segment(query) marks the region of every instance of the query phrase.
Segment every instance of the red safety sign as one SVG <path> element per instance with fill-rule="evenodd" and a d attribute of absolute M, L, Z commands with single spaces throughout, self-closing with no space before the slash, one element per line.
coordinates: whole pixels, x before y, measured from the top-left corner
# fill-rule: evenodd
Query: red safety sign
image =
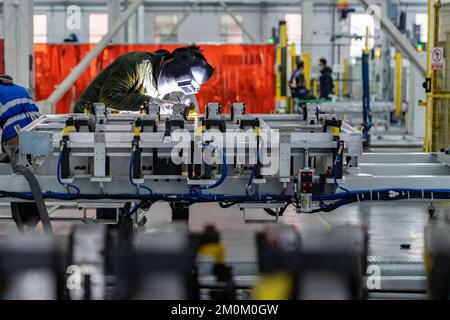
<path fill-rule="evenodd" d="M 438 47 L 432 49 L 431 58 L 431 66 L 432 70 L 443 70 L 445 61 L 444 58 L 444 48 L 440 47 Z"/>

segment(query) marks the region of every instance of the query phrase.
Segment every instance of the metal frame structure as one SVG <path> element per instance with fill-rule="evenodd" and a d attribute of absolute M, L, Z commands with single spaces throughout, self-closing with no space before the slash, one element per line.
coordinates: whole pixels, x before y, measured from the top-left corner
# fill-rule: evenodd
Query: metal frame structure
<path fill-rule="evenodd" d="M 311 173 L 311 184 L 320 185 L 327 193 L 335 189 L 333 180 L 322 180 L 321 175 L 329 175 L 328 168 L 332 167 L 341 140 L 344 156 L 352 158 L 352 163 L 356 166 L 360 153 L 360 133 L 346 124 L 330 116 L 320 114 L 316 105 L 308 105 L 308 115 L 245 115 L 245 104 L 233 104 L 231 117 L 220 114 L 218 104 L 208 104 L 206 117 L 199 121 L 183 119 L 180 105 L 180 113 L 166 118 L 158 115 L 156 106 L 150 106 L 149 114 L 142 117 L 143 126 L 136 125 L 141 117 L 135 114 L 105 114 L 103 105 L 96 105 L 96 115 L 51 115 L 42 117 L 21 131 L 20 136 L 21 163 L 30 165 L 44 190 L 60 193 L 68 192 L 64 185 L 76 184 L 84 193 L 101 195 L 120 194 L 139 194 L 143 189 L 151 188 L 155 193 L 187 195 L 183 199 L 193 196 L 189 192 L 190 186 L 204 185 L 209 186 L 214 185 L 224 165 L 214 166 L 206 164 L 205 158 L 201 155 L 198 163 L 193 164 L 194 169 L 188 165 L 173 165 L 170 160 L 174 148 L 181 144 L 174 140 L 175 133 L 171 131 L 177 127 L 186 129 L 191 136 L 188 142 L 180 146 L 190 151 L 192 142 L 204 144 L 208 132 L 201 133 L 205 128 L 222 130 L 225 137 L 224 144 L 228 154 L 238 134 L 247 134 L 246 129 L 255 130 L 248 136 L 250 140 L 234 146 L 243 152 L 233 156 L 225 155 L 229 174 L 220 186 L 210 189 L 206 187 L 202 195 L 218 195 L 223 194 L 241 196 L 249 185 L 249 179 L 260 194 L 287 195 L 300 194 L 301 172 Z M 4 184 L 0 189 L 16 192 L 27 192 L 26 183 L 22 177 L 13 175 L 8 180 L 9 189 Z M 129 183 L 128 166 L 134 143 L 139 151 L 140 159 L 135 163 L 139 169 L 132 175 L 138 187 Z M 253 155 L 257 149 L 256 142 L 261 139 L 260 143 L 270 147 L 267 155 L 262 152 L 257 164 Z M 269 152 L 275 164 L 279 163 L 279 168 L 272 169 L 263 163 Z M 268 202 L 257 196 L 254 200 L 250 197 L 247 202 Z M 58 157 L 63 157 L 60 174 L 57 169 Z M 3 174 L 8 175 L 9 164 L 2 167 Z M 161 158 L 170 171 L 158 164 Z M 143 129 L 137 138 L 132 132 Z M 272 137 L 259 136 L 261 130 Z M 66 144 L 64 151 L 60 150 L 62 141 Z M 58 181 L 57 174 L 61 175 L 62 185 Z M 69 126 L 73 131 L 65 132 Z"/>
<path fill-rule="evenodd" d="M 49 204 L 69 202 L 80 208 L 123 208 L 126 202 L 163 201 L 178 203 L 215 202 L 241 205 L 244 210 L 252 208 L 280 209 L 292 203 L 303 213 L 332 210 L 334 204 L 326 205 L 322 201 L 338 200 L 347 201 L 410 200 L 430 202 L 441 201 L 450 198 L 450 168 L 445 154 L 362 154 L 361 133 L 330 114 L 321 114 L 317 105 L 307 105 L 301 115 L 245 115 L 245 104 L 233 104 L 231 115 L 222 115 L 218 103 L 209 103 L 206 115 L 200 118 L 188 119 L 183 115 L 184 105 L 174 106 L 174 114 L 160 117 L 157 105 L 148 105 L 143 113 L 109 114 L 103 104 L 96 104 L 93 115 L 58 115 L 44 116 L 20 131 L 20 163 L 30 168 L 36 177 Z M 6 203 L 32 200 L 27 180 L 14 172 L 9 164 L 0 164 L 0 202 Z M 189 155 L 192 162 L 174 162 L 173 155 Z M 244 136 L 244 140 L 235 140 L 239 136 Z M 184 135 L 188 140 L 178 140 Z M 210 135 L 213 129 L 218 135 Z"/>

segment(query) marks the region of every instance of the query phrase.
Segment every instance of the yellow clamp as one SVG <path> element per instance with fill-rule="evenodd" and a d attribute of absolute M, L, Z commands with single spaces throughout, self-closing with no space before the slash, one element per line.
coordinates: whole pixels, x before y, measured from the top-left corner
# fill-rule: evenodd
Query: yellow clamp
<path fill-rule="evenodd" d="M 218 264 L 223 264 L 225 261 L 225 249 L 223 245 L 219 243 L 211 243 L 213 244 L 208 244 L 201 246 L 198 252 L 199 255 L 204 256 L 211 257 L 213 258 L 215 263 Z"/>
<path fill-rule="evenodd" d="M 333 137 L 339 137 L 341 132 L 341 131 L 339 127 L 332 127 L 332 133 Z"/>
<path fill-rule="evenodd" d="M 291 298 L 293 289 L 293 280 L 290 274 L 286 272 L 279 272 L 274 274 L 266 275 L 261 276 L 257 284 L 252 288 L 251 297 L 254 300 L 288 300 Z"/>
<path fill-rule="evenodd" d="M 190 107 L 192 108 L 188 108 L 187 113 L 187 117 L 196 118 L 198 116 L 196 111 L 195 107 Z"/>
<path fill-rule="evenodd" d="M 142 127 L 138 126 L 137 125 L 134 129 L 134 135 L 135 137 L 139 137 L 141 133 L 142 129 Z"/>
<path fill-rule="evenodd" d="M 76 131 L 76 130 L 75 126 L 71 125 L 70 126 L 66 126 L 63 130 L 63 136 L 67 137 L 68 135 L 69 137 L 69 133 L 75 131 Z"/>
<path fill-rule="evenodd" d="M 195 136 L 201 136 L 202 133 L 206 131 L 206 126 L 200 126 L 196 129 L 195 134 Z"/>

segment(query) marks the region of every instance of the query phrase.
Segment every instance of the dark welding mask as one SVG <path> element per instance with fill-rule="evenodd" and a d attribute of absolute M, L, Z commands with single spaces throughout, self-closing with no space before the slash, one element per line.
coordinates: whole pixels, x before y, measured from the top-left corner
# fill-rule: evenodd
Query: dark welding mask
<path fill-rule="evenodd" d="M 202 85 L 212 77 L 214 70 L 207 62 L 205 58 L 196 47 L 189 47 L 177 49 L 169 56 L 165 58 L 167 62 L 163 65 L 158 81 L 158 90 L 162 95 L 169 94 L 173 92 L 182 92 L 186 95 L 189 95 L 198 93 Z"/>

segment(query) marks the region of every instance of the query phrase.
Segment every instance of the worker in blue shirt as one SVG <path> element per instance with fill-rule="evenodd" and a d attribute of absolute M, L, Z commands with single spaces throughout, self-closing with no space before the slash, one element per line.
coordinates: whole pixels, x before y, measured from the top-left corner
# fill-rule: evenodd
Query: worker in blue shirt
<path fill-rule="evenodd" d="M 10 156 L 16 156 L 13 154 L 8 154 L 10 150 L 6 146 L 15 147 L 13 146 L 18 146 L 18 134 L 20 130 L 35 120 L 40 116 L 38 108 L 32 99 L 28 91 L 24 88 L 13 83 L 13 79 L 7 75 L 0 75 L 0 127 L 2 130 L 2 143 L 4 151 Z"/>
<path fill-rule="evenodd" d="M 0 127 L 2 130 L 2 148 L 7 157 L 6 162 L 14 163 L 18 161 L 19 131 L 35 120 L 40 116 L 38 108 L 32 99 L 28 91 L 24 88 L 13 83 L 13 79 L 7 75 L 0 75 Z M 11 203 L 12 216 L 20 231 L 25 231 L 25 228 L 34 228 L 39 221 L 39 215 L 36 205 L 32 202 L 26 203 Z"/>

